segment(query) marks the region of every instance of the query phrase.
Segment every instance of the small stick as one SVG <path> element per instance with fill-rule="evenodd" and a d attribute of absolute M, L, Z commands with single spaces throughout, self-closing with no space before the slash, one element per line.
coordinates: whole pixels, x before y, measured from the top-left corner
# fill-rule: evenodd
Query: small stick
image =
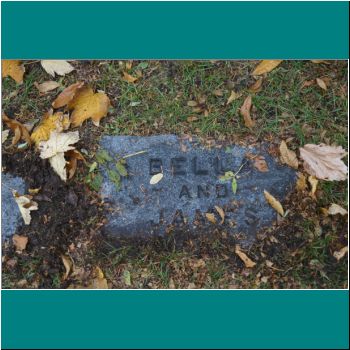
<path fill-rule="evenodd" d="M 122 159 L 124 159 L 135 156 L 141 154 L 149 152 L 146 150 L 145 151 L 141 151 L 127 155 L 122 157 Z"/>

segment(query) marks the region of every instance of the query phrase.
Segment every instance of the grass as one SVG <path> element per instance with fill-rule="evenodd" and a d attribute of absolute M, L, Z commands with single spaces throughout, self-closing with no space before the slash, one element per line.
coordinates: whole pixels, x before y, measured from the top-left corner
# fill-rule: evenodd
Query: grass
<path fill-rule="evenodd" d="M 282 139 L 289 141 L 289 147 L 295 150 L 308 143 L 323 143 L 340 145 L 348 150 L 347 97 L 347 62 L 336 61 L 329 64 L 314 64 L 308 61 L 286 61 L 264 78 L 262 90 L 254 94 L 247 90 L 256 80 L 250 75 L 257 61 L 136 61 L 129 70 L 124 62 L 112 61 L 75 62 L 76 71 L 60 79 L 62 87 L 83 79 L 96 89 L 105 91 L 111 99 L 112 107 L 109 116 L 103 120 L 99 134 L 146 135 L 168 133 L 197 135 L 202 138 L 217 138 L 243 142 L 267 142 L 277 147 Z M 302 210 L 297 208 L 303 198 L 294 197 L 295 209 L 290 224 L 279 230 L 273 230 L 268 239 L 259 243 L 247 253 L 258 265 L 252 270 L 247 270 L 235 256 L 228 240 L 224 238 L 214 239 L 203 249 L 174 249 L 166 242 L 156 248 L 146 245 L 137 248 L 125 245 L 117 249 L 105 242 L 98 248 L 93 248 L 83 257 L 77 258 L 76 264 L 89 268 L 99 265 L 114 288 L 124 288 L 123 271 L 130 271 L 132 287 L 157 288 L 168 288 L 172 285 L 182 288 L 193 286 L 201 288 L 343 288 L 347 286 L 347 257 L 337 262 L 331 254 L 346 244 L 348 234 L 345 219 L 337 217 L 325 221 L 320 211 L 333 203 L 348 207 L 347 183 L 319 181 L 317 202 L 308 202 Z M 11 117 L 24 122 L 41 118 L 48 109 L 56 93 L 40 96 L 33 83 L 51 79 L 37 63 L 26 65 L 27 71 L 23 85 L 17 85 L 9 78 L 3 79 L 3 109 Z M 32 258 L 32 263 L 19 264 L 14 274 L 9 268 L 3 275 L 3 287 L 13 287 L 19 278 L 32 280 L 39 269 L 39 263 Z M 252 94 L 253 106 L 252 115 L 257 125 L 252 132 L 246 128 L 238 111 L 248 94 Z M 303 88 L 303 82 L 321 78 L 327 82 L 327 92 L 315 84 Z M 135 85 L 122 80 L 124 70 L 133 76 L 142 75 Z M 52 287 L 62 287 L 61 273 L 52 278 Z M 188 105 L 188 101 L 198 101 L 203 110 L 197 111 Z M 240 96 L 231 103 L 226 104 L 232 89 Z M 195 268 L 197 259 L 203 259 L 205 264 Z M 84 181 L 87 174 L 77 176 L 76 181 Z M 271 261 L 273 268 L 266 268 L 266 260 Z M 189 121 L 189 116 L 197 116 L 196 121 Z M 94 161 L 94 154 L 89 154 L 89 161 Z M 271 235 L 276 239 L 277 243 L 270 240 Z"/>

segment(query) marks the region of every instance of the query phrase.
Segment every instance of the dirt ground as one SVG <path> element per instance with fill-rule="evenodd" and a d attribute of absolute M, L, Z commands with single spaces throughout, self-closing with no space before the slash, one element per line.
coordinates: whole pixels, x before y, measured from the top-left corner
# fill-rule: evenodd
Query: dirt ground
<path fill-rule="evenodd" d="M 259 142 L 269 142 L 271 151 L 277 155 L 281 140 L 288 140 L 289 147 L 294 150 L 308 143 L 321 143 L 341 145 L 348 151 L 347 86 L 347 61 L 335 61 L 315 64 L 309 61 L 286 61 L 264 77 L 261 90 L 253 93 L 248 90 L 255 81 L 251 73 L 259 61 L 103 61 L 73 61 L 74 71 L 66 76 L 53 79 L 42 68 L 39 62 L 27 61 L 23 85 L 17 84 L 9 77 L 2 80 L 2 108 L 6 115 L 23 123 L 41 119 L 61 89 L 81 80 L 95 89 L 104 91 L 110 99 L 112 106 L 107 117 L 103 118 L 98 128 L 89 120 L 79 127 L 80 139 L 75 148 L 83 151 L 86 162 L 79 162 L 75 176 L 65 183 L 57 175 L 46 160 L 41 159 L 34 147 L 21 149 L 11 145 L 11 136 L 2 146 L 2 171 L 23 177 L 32 189 L 41 188 L 34 198 L 40 210 L 32 212 L 31 225 L 22 225 L 16 233 L 29 238 L 25 251 L 17 252 L 11 238 L 2 243 L 2 288 L 99 288 L 98 278 L 105 278 L 108 288 L 348 288 L 348 255 L 338 261 L 333 254 L 348 244 L 348 216 L 324 216 L 321 211 L 332 203 L 348 208 L 347 181 L 332 182 L 320 181 L 315 196 L 311 196 L 309 187 L 303 191 L 293 190 L 282 204 L 290 212 L 285 218 L 277 220 L 272 226 L 258 233 L 256 243 L 245 252 L 256 265 L 248 269 L 235 252 L 235 240 L 219 230 L 196 236 L 181 232 L 150 239 L 110 239 L 101 233 L 105 221 L 104 206 L 98 194 L 98 183 L 91 183 L 91 166 L 96 159 L 99 138 L 104 134 L 143 135 L 170 133 L 196 136 L 209 143 L 216 140 L 248 144 Z M 245 126 L 238 110 L 249 93 L 253 98 L 253 116 L 257 126 L 251 130 Z M 48 80 L 60 81 L 61 87 L 44 95 L 39 94 L 34 83 Z M 139 77 L 135 84 L 123 80 L 123 71 Z M 72 263 L 67 274 L 61 256 L 67 256 Z M 233 89 L 239 96 L 228 105 L 227 99 Z M 327 91 L 314 82 L 317 77 L 326 82 Z M 197 101 L 198 111 L 188 105 L 188 101 Z M 298 171 L 304 171 L 301 164 Z"/>

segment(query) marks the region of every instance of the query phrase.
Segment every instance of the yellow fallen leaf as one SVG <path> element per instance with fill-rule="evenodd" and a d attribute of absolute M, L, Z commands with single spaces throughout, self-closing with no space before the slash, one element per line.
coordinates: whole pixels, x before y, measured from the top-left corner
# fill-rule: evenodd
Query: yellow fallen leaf
<path fill-rule="evenodd" d="M 300 173 L 298 173 L 298 179 L 296 183 L 296 189 L 299 191 L 304 191 L 306 189 L 307 185 L 306 180 L 306 176 L 304 174 Z"/>
<path fill-rule="evenodd" d="M 70 256 L 66 255 L 61 255 L 61 258 L 65 268 L 65 274 L 64 279 L 67 279 L 69 275 L 72 270 L 73 266 L 73 262 Z"/>
<path fill-rule="evenodd" d="M 108 289 L 108 287 L 107 280 L 106 280 L 102 271 L 99 267 L 96 267 L 94 271 L 94 278 L 91 283 L 90 282 L 89 288 L 96 289 Z"/>
<path fill-rule="evenodd" d="M 52 103 L 52 107 L 56 109 L 64 106 L 68 104 L 74 97 L 78 89 L 82 88 L 84 84 L 84 82 L 78 82 L 69 86 L 62 91 Z"/>
<path fill-rule="evenodd" d="M 250 112 L 252 105 L 252 100 L 251 96 L 248 96 L 245 100 L 241 108 L 240 109 L 240 114 L 243 116 L 244 120 L 245 126 L 251 129 L 255 124 L 255 122 L 251 119 Z"/>
<path fill-rule="evenodd" d="M 228 105 L 241 96 L 242 95 L 237 94 L 236 92 L 232 90 L 228 99 L 226 103 L 226 105 Z"/>
<path fill-rule="evenodd" d="M 285 141 L 283 140 L 282 139 L 279 149 L 282 163 L 286 164 L 295 169 L 297 169 L 299 164 L 296 154 L 294 151 L 288 149 L 288 147 Z"/>
<path fill-rule="evenodd" d="M 224 210 L 220 207 L 219 206 L 215 206 L 216 211 L 219 213 L 221 220 L 220 224 L 223 224 L 225 219 L 225 214 Z"/>
<path fill-rule="evenodd" d="M 131 60 L 127 62 L 126 62 L 125 66 L 127 70 L 129 70 L 133 67 L 132 66 L 133 61 Z"/>
<path fill-rule="evenodd" d="M 311 186 L 311 190 L 310 195 L 313 197 L 315 197 L 315 195 L 317 188 L 318 182 L 317 178 L 313 176 L 309 176 L 308 178 L 308 182 L 309 182 Z"/>
<path fill-rule="evenodd" d="M 91 87 L 83 87 L 77 91 L 73 99 L 68 104 L 68 108 L 73 111 L 71 115 L 71 124 L 73 128 L 80 126 L 83 122 L 89 118 L 91 118 L 94 125 L 98 126 L 101 119 L 107 115 L 110 105 L 110 101 L 107 95 L 102 92 L 94 93 Z"/>
<path fill-rule="evenodd" d="M 41 189 L 41 187 L 33 189 L 28 189 L 28 192 L 32 195 L 38 194 Z"/>
<path fill-rule="evenodd" d="M 137 77 L 133 77 L 133 76 L 124 71 L 123 74 L 123 80 L 129 83 L 133 83 L 136 82 L 138 78 Z"/>
<path fill-rule="evenodd" d="M 327 86 L 324 80 L 320 78 L 316 78 L 317 85 L 322 89 L 326 91 L 327 91 Z"/>
<path fill-rule="evenodd" d="M 45 71 L 49 74 L 54 77 L 55 75 L 56 74 L 62 76 L 69 73 L 74 70 L 74 68 L 71 64 L 64 60 L 41 60 L 41 64 Z"/>
<path fill-rule="evenodd" d="M 41 94 L 44 94 L 55 89 L 59 87 L 61 85 L 57 82 L 53 81 L 47 81 L 40 84 L 36 82 L 34 82 L 34 85 L 38 90 Z"/>
<path fill-rule="evenodd" d="M 21 252 L 26 249 L 26 248 L 28 241 L 28 237 L 16 234 L 12 237 L 13 244 L 15 245 L 16 249 L 16 251 L 20 251 Z"/>
<path fill-rule="evenodd" d="M 276 68 L 282 61 L 283 60 L 262 60 L 253 71 L 252 75 L 261 75 L 269 72 Z"/>
<path fill-rule="evenodd" d="M 209 222 L 214 223 L 212 224 L 216 224 L 216 219 L 213 213 L 206 213 L 205 215 Z"/>
<path fill-rule="evenodd" d="M 239 245 L 236 245 L 235 248 L 235 252 L 243 262 L 247 268 L 252 268 L 257 264 L 249 258 L 244 252 L 242 252 Z"/>
<path fill-rule="evenodd" d="M 30 211 L 37 210 L 38 210 L 38 204 L 34 201 L 32 201 L 32 196 L 28 195 L 20 195 L 16 190 L 12 190 L 13 195 L 16 202 L 18 206 L 23 219 L 25 223 L 25 225 L 29 225 L 31 221 L 31 216 Z"/>
<path fill-rule="evenodd" d="M 5 77 L 9 76 L 14 79 L 18 84 L 23 83 L 23 77 L 25 70 L 24 66 L 23 66 L 19 60 L 2 60 L 2 77 Z"/>
<path fill-rule="evenodd" d="M 262 77 L 260 78 L 251 86 L 250 86 L 248 90 L 253 93 L 257 93 L 257 92 L 261 91 L 262 87 L 263 79 Z"/>
<path fill-rule="evenodd" d="M 344 246 L 344 247 L 339 250 L 340 251 L 335 251 L 333 254 L 333 255 L 337 260 L 338 261 L 344 257 L 347 252 L 348 254 L 348 246 Z"/>
<path fill-rule="evenodd" d="M 214 95 L 219 97 L 223 96 L 223 91 L 221 89 L 217 89 L 213 91 L 213 93 Z"/>
<path fill-rule="evenodd" d="M 153 175 L 150 180 L 150 184 L 152 185 L 156 184 L 161 181 L 164 175 L 162 174 L 164 173 L 160 173 Z"/>
<path fill-rule="evenodd" d="M 282 216 L 284 216 L 284 210 L 280 202 L 268 192 L 265 190 L 264 189 L 264 194 L 265 198 L 267 201 L 271 206 L 274 209 Z"/>
<path fill-rule="evenodd" d="M 196 107 L 198 104 L 198 102 L 196 101 L 191 100 L 187 102 L 187 106 L 192 107 Z"/>
<path fill-rule="evenodd" d="M 328 209 L 328 214 L 331 215 L 336 215 L 338 214 L 343 215 L 347 215 L 348 211 L 340 206 L 340 205 L 333 203 Z"/>
<path fill-rule="evenodd" d="M 52 131 L 60 132 L 69 128 L 70 123 L 69 116 L 65 115 L 61 112 L 57 112 L 53 115 L 51 110 L 45 114 L 41 122 L 35 129 L 31 135 L 31 139 L 37 146 L 42 141 L 47 141 L 49 138 Z"/>
<path fill-rule="evenodd" d="M 2 117 L 2 119 L 7 126 L 14 132 L 14 136 L 12 140 L 12 145 L 13 145 L 17 144 L 20 139 L 23 139 L 29 145 L 31 145 L 31 139 L 27 128 L 21 123 L 13 119 L 8 118 L 3 112 Z"/>
<path fill-rule="evenodd" d="M 337 181 L 346 180 L 347 176 L 348 168 L 341 159 L 347 154 L 344 149 L 340 146 L 329 146 L 324 144 L 316 145 L 312 144 L 308 144 L 300 148 L 300 156 L 304 162 L 304 167 L 308 174 L 312 175 L 319 179 L 327 180 L 332 181 Z"/>

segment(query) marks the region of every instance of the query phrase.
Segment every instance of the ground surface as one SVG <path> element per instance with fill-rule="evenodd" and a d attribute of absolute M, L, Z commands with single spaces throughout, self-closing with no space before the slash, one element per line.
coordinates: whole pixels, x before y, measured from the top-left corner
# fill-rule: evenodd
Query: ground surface
<path fill-rule="evenodd" d="M 203 62 L 181 61 L 134 61 L 128 70 L 125 62 L 111 61 L 74 61 L 75 71 L 62 78 L 55 78 L 65 87 L 77 81 L 84 81 L 95 89 L 105 91 L 113 104 L 109 114 L 97 128 L 88 120 L 79 129 L 81 139 L 77 145 L 77 149 L 83 149 L 87 164 L 80 163 L 74 178 L 66 183 L 62 182 L 52 170 L 46 160 L 41 160 L 34 149 L 19 150 L 9 146 L 10 140 L 4 143 L 2 149 L 2 170 L 25 178 L 30 188 L 42 188 L 35 200 L 39 203 L 40 213 L 32 211 L 32 225 L 20 227 L 17 233 L 29 237 L 28 245 L 22 253 L 17 253 L 11 240 L 5 241 L 2 247 L 2 288 L 84 288 L 90 286 L 98 267 L 102 270 L 110 288 L 347 288 L 347 256 L 337 261 L 332 254 L 347 244 L 348 233 L 346 216 L 324 217 L 321 209 L 335 203 L 347 208 L 347 182 L 320 182 L 315 197 L 294 190 L 283 204 L 289 211 L 289 215 L 267 230 L 259 233 L 257 241 L 246 253 L 257 265 L 247 269 L 235 253 L 233 238 L 217 231 L 201 237 L 190 237 L 180 234 L 146 241 L 137 239 L 111 242 L 99 233 L 105 221 L 102 204 L 97 192 L 99 185 L 88 176 L 89 167 L 95 160 L 99 139 L 103 134 L 146 135 L 167 133 L 194 135 L 209 143 L 216 139 L 245 144 L 268 141 L 277 154 L 281 140 L 288 140 L 289 147 L 295 150 L 307 143 L 323 143 L 341 145 L 348 151 L 347 129 L 347 63 L 338 61 L 327 64 L 316 64 L 309 61 L 285 61 L 264 78 L 261 91 L 253 94 L 253 117 L 257 125 L 251 130 L 245 127 L 239 109 L 248 93 L 249 88 L 255 81 L 251 74 L 258 61 Z M 28 61 L 26 65 L 24 84 L 18 85 L 10 78 L 3 79 L 2 108 L 9 117 L 25 123 L 41 118 L 49 108 L 58 91 L 40 96 L 33 83 L 52 80 L 39 63 Z M 75 265 L 67 278 L 61 257 L 69 255 Z M 327 92 L 315 84 L 303 87 L 304 83 L 321 77 L 327 84 Z M 121 78 L 124 70 L 133 75 L 143 75 L 132 85 Z M 227 106 L 226 102 L 232 90 L 242 95 Z M 196 111 L 187 104 L 191 100 L 197 101 L 200 108 Z"/>

